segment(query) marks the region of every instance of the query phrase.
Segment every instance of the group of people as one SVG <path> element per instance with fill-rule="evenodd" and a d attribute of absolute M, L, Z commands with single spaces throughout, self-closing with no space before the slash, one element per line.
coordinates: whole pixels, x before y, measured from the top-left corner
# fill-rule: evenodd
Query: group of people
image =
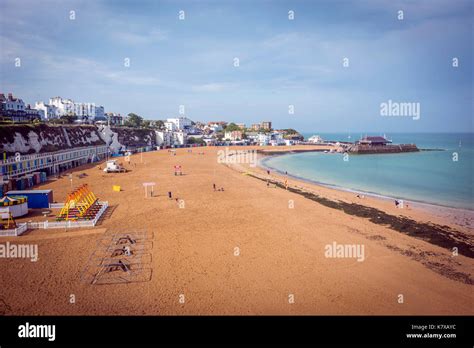
<path fill-rule="evenodd" d="M 408 203 L 407 203 L 402 200 L 397 200 L 396 198 L 395 203 L 396 208 L 401 208 L 401 209 L 405 208 L 408 209 Z"/>
<path fill-rule="evenodd" d="M 285 178 L 284 183 L 285 188 L 287 191 L 289 186 L 288 182 L 288 179 Z M 270 179 L 267 179 L 267 188 L 271 187 L 270 186 Z M 270 170 L 266 169 L 268 170 L 266 171 L 268 176 L 270 176 Z M 288 174 L 285 170 L 285 175 L 289 175 Z M 276 186 L 277 185 L 273 186 L 276 187 Z"/>
<path fill-rule="evenodd" d="M 224 188 L 223 187 L 219 188 L 218 189 L 215 183 L 213 183 L 213 190 L 216 191 L 224 191 Z"/>

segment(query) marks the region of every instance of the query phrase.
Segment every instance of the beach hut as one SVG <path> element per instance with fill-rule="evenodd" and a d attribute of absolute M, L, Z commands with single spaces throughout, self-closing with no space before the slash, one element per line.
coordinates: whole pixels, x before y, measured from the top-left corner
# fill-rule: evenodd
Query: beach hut
<path fill-rule="evenodd" d="M 28 213 L 27 198 L 19 196 L 5 196 L 0 199 L 0 217 L 3 219 L 8 219 L 10 215 L 14 218 L 26 215 Z"/>
<path fill-rule="evenodd" d="M 49 204 L 53 202 L 53 193 L 51 189 L 46 190 L 32 190 L 14 191 L 10 191 L 5 194 L 8 196 L 16 196 L 20 195 L 28 198 L 28 208 L 38 209 L 39 208 L 49 208 Z"/>

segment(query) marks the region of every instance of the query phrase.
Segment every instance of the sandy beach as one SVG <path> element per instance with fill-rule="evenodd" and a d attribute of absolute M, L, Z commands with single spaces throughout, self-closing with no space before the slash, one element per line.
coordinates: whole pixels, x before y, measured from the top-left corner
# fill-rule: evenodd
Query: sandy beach
<path fill-rule="evenodd" d="M 296 314 L 301 315 L 432 314 L 449 315 L 474 314 L 473 279 L 474 236 L 469 214 L 462 220 L 411 204 L 409 209 L 397 209 L 392 202 L 371 197 L 359 198 L 353 193 L 336 190 L 306 182 L 242 163 L 218 163 L 218 146 L 176 150 L 176 155 L 166 150 L 133 155 L 127 173 L 105 174 L 102 162 L 73 170 L 73 187 L 86 182 L 100 200 L 109 202 L 110 207 L 96 228 L 73 230 L 33 230 L 20 237 L 1 237 L 0 242 L 38 244 L 38 262 L 22 259 L 0 259 L 0 312 L 9 315 L 169 315 L 191 314 L 204 315 Z M 137 233 L 146 232 L 146 255 L 143 261 L 151 271 L 149 280 L 121 284 L 93 285 L 81 279 L 92 254 L 104 240 L 118 233 Z M 325 256 L 325 247 L 334 243 L 364 245 L 365 255 L 362 263 L 353 258 L 330 258 Z M 54 200 L 61 203 L 72 188 L 67 174 L 38 187 L 54 189 Z M 145 182 L 155 182 L 154 197 L 145 197 Z M 17 221 L 44 220 L 37 212 Z M 173 165 L 182 165 L 183 176 L 174 176 Z M 123 191 L 113 192 L 112 185 L 120 185 Z M 459 245 L 459 255 L 453 255 L 452 248 Z M 296 146 L 280 150 L 298 150 Z"/>

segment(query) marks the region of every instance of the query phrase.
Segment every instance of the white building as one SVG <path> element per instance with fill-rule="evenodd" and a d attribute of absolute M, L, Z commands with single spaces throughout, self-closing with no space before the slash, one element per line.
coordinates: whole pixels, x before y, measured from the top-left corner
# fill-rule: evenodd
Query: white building
<path fill-rule="evenodd" d="M 217 123 L 212 123 L 207 126 L 207 127 L 213 131 L 214 132 L 218 132 L 223 130 L 223 128 L 221 124 Z"/>
<path fill-rule="evenodd" d="M 229 132 L 225 132 L 224 139 L 228 139 L 232 141 L 235 141 L 242 140 L 243 135 L 242 132 L 242 131 L 233 131 Z"/>
<path fill-rule="evenodd" d="M 105 118 L 107 119 L 107 123 L 111 125 L 124 125 L 126 117 L 121 115 L 120 113 L 116 113 L 110 112 L 105 114 Z M 97 118 L 98 118 L 97 114 L 96 117 Z"/>
<path fill-rule="evenodd" d="M 256 132 L 247 132 L 246 135 L 247 139 L 248 139 L 253 142 L 258 142 L 259 134 Z"/>
<path fill-rule="evenodd" d="M 270 145 L 275 146 L 281 145 L 285 145 L 285 141 L 282 134 L 278 132 L 274 132 L 270 134 L 270 142 L 269 140 Z"/>
<path fill-rule="evenodd" d="M 187 142 L 187 135 L 185 132 L 181 131 L 171 131 L 166 130 L 162 131 L 156 131 L 156 137 L 157 145 L 162 146 L 176 146 L 185 145 Z"/>
<path fill-rule="evenodd" d="M 185 117 L 180 117 L 178 118 L 169 118 L 168 117 L 167 122 L 164 123 L 168 130 L 168 127 L 166 125 L 167 123 L 171 123 L 175 125 L 175 129 L 180 130 L 185 130 L 191 127 L 192 125 L 192 121 L 189 119 Z M 173 130 L 171 129 L 170 129 L 169 130 Z"/>
<path fill-rule="evenodd" d="M 166 131 L 156 131 L 156 137 L 157 145 L 160 146 L 171 146 L 172 142 L 172 132 Z"/>
<path fill-rule="evenodd" d="M 263 133 L 259 133 L 258 136 L 257 141 L 260 146 L 265 146 L 269 144 L 271 139 L 271 136 Z"/>
<path fill-rule="evenodd" d="M 314 135 L 308 139 L 308 142 L 314 143 L 316 144 L 320 144 L 324 143 L 324 140 L 318 135 Z"/>
<path fill-rule="evenodd" d="M 45 103 L 41 101 L 42 102 L 36 102 L 34 109 L 38 110 L 41 114 L 43 120 L 50 120 L 58 117 L 58 112 L 57 108 L 53 105 L 45 104 Z"/>
<path fill-rule="evenodd" d="M 75 109 L 74 102 L 70 99 L 64 99 L 60 97 L 53 97 L 55 98 L 50 98 L 49 103 L 49 105 L 51 105 L 57 108 L 57 114 L 59 117 L 67 115 L 74 114 L 75 113 Z"/>
<path fill-rule="evenodd" d="M 94 103 L 77 103 L 70 99 L 66 99 L 59 97 L 55 97 L 50 99 L 49 104 L 57 108 L 57 114 L 59 117 L 67 115 L 76 115 L 79 119 L 84 120 L 88 120 L 92 121 L 96 118 L 104 118 L 104 106 L 98 106 Z"/>
<path fill-rule="evenodd" d="M 263 133 L 259 133 L 258 136 L 257 141 L 260 146 L 273 145 L 271 146 L 285 145 L 286 143 L 284 139 L 282 134 L 278 132 L 272 132 L 274 133 L 267 134 Z"/>
<path fill-rule="evenodd" d="M 165 123 L 164 121 L 164 125 L 167 131 L 172 132 L 177 130 L 177 127 L 175 123 L 173 122 L 166 121 Z"/>
<path fill-rule="evenodd" d="M 75 115 L 79 117 L 80 119 L 93 120 L 96 118 L 100 118 L 98 119 L 104 118 L 104 110 L 103 106 L 96 106 L 95 103 L 74 103 L 74 111 Z"/>
<path fill-rule="evenodd" d="M 187 142 L 187 137 L 185 132 L 180 131 L 178 132 L 173 132 L 172 135 L 172 144 L 175 145 L 185 145 Z"/>

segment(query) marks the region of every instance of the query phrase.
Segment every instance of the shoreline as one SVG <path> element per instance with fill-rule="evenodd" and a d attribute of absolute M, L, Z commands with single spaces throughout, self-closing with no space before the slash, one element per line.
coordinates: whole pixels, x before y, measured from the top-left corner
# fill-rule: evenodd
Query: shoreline
<path fill-rule="evenodd" d="M 289 151 L 285 152 L 281 150 L 281 153 L 265 153 L 262 158 L 258 158 L 258 166 L 263 169 L 273 171 L 281 175 L 290 177 L 296 180 L 338 191 L 364 195 L 370 197 L 380 200 L 393 202 L 397 199 L 405 202 L 409 202 L 412 207 L 416 207 L 432 213 L 440 214 L 457 213 L 470 215 L 471 220 L 474 220 L 474 209 L 471 209 L 459 207 L 455 207 L 438 203 L 429 202 L 405 197 L 395 197 L 382 194 L 375 192 L 353 189 L 333 184 L 330 184 L 310 179 L 304 178 L 294 174 L 288 173 L 288 174 L 278 169 L 268 165 L 264 162 L 272 157 L 277 156 L 290 155 L 297 152 Z M 321 152 L 319 151 L 313 151 L 310 150 L 301 152 Z"/>
<path fill-rule="evenodd" d="M 349 215 L 367 218 L 373 223 L 383 225 L 389 225 L 392 230 L 423 240 L 427 241 L 431 244 L 442 247 L 449 250 L 448 246 L 453 245 L 452 233 L 463 233 L 459 231 L 453 230 L 448 226 L 443 226 L 432 223 L 428 223 L 412 220 L 406 217 L 392 215 L 377 208 L 366 206 L 362 204 L 355 205 L 340 201 L 335 201 L 331 199 L 305 190 L 296 186 L 288 186 L 286 190 L 300 195 L 327 207 L 340 210 Z M 474 258 L 474 253 L 467 238 L 457 245 L 464 256 Z M 278 181 L 270 180 L 270 182 L 281 189 L 285 189 L 285 185 Z M 252 174 L 247 175 L 262 181 L 266 181 L 266 179 Z M 474 284 L 474 282 L 467 275 L 466 279 L 468 284 Z M 436 234 L 435 239 L 431 234 Z M 445 228 L 450 231 L 444 231 Z"/>

